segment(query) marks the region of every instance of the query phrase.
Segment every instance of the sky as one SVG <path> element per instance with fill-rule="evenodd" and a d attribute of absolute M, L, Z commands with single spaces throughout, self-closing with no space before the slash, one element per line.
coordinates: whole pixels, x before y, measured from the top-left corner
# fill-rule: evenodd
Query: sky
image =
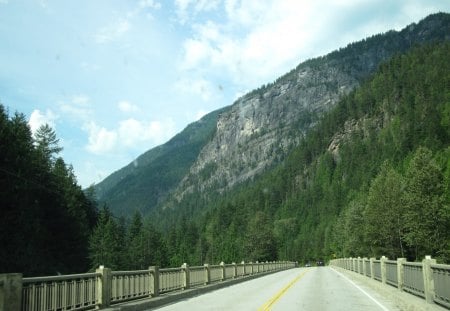
<path fill-rule="evenodd" d="M 52 126 L 64 149 L 60 155 L 73 167 L 79 184 L 84 187 L 100 182 L 110 174 L 131 162 L 142 153 L 165 142 L 205 114 L 231 104 L 239 97 L 255 88 L 273 81 L 305 60 L 324 55 L 347 44 L 391 29 L 400 30 L 410 23 L 419 21 L 431 13 L 450 12 L 450 0 L 204 0 L 0 0 L 0 101 L 9 111 L 10 116 L 17 111 L 25 115 L 33 132 L 46 122 Z"/>

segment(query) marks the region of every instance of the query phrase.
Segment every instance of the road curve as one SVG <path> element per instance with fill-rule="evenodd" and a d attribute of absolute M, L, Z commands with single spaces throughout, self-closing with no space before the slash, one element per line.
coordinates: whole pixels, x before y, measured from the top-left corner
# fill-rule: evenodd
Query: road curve
<path fill-rule="evenodd" d="M 177 302 L 157 309 L 161 311 L 194 310 L 278 310 L 358 310 L 377 311 L 398 310 L 393 304 L 368 288 L 354 283 L 342 274 L 329 267 L 315 267 L 311 268 L 297 268 L 276 273 L 218 290 L 199 296 Z"/>

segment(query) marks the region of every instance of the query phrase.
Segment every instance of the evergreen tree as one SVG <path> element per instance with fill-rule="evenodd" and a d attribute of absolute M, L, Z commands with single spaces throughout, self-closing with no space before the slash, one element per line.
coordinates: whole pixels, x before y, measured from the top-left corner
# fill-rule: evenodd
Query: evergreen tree
<path fill-rule="evenodd" d="M 116 270 L 120 269 L 121 260 L 123 255 L 125 244 L 123 246 L 120 228 L 108 209 L 105 205 L 100 211 L 97 224 L 89 240 L 89 255 L 91 262 L 91 267 L 94 269 L 101 265 Z"/>
<path fill-rule="evenodd" d="M 48 124 L 44 124 L 38 128 L 34 136 L 35 142 L 37 146 L 37 150 L 42 153 L 43 157 L 47 160 L 53 162 L 56 155 L 60 153 L 64 149 L 59 146 L 59 139 L 57 139 L 56 133 Z"/>
<path fill-rule="evenodd" d="M 413 247 L 415 251 L 415 258 L 419 259 L 426 255 L 441 256 L 449 252 L 442 248 L 450 239 L 449 231 L 450 223 L 450 215 L 447 201 L 446 203 L 443 184 L 443 176 L 435 161 L 433 160 L 431 151 L 426 148 L 418 148 L 410 162 L 406 175 L 406 182 L 405 193 L 403 200 L 405 207 L 404 224 L 405 222 L 405 239 L 409 246 Z"/>
<path fill-rule="evenodd" d="M 403 224 L 402 217 L 404 210 L 402 202 L 403 184 L 402 177 L 385 162 L 379 174 L 375 178 L 370 187 L 367 200 L 367 204 L 364 214 L 364 226 L 365 238 L 368 242 L 370 246 L 370 255 L 379 257 L 385 254 L 390 258 L 404 257 L 403 236 Z"/>
<path fill-rule="evenodd" d="M 254 216 L 249 222 L 247 231 L 246 242 L 247 258 L 251 261 L 270 261 L 276 258 L 276 246 L 274 237 L 272 229 L 272 224 L 268 216 L 264 212 L 256 211 Z"/>

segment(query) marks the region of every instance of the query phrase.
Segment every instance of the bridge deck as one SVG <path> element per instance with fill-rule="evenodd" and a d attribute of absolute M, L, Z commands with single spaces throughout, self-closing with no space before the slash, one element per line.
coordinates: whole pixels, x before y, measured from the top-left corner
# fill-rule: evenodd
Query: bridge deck
<path fill-rule="evenodd" d="M 218 290 L 157 309 L 161 311 L 194 310 L 327 310 L 401 310 L 402 306 L 391 296 L 378 292 L 363 282 L 353 279 L 329 267 L 318 267 L 316 268 L 301 268 L 291 269 Z M 438 306 L 432 306 L 442 310 Z M 389 290 L 398 291 L 393 288 Z"/>

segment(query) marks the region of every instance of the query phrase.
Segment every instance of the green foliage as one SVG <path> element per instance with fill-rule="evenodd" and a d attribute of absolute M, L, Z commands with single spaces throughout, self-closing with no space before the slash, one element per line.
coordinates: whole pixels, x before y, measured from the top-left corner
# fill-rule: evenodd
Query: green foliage
<path fill-rule="evenodd" d="M 397 56 L 382 66 L 374 76 L 359 88 L 345 97 L 316 124 L 284 162 L 257 180 L 248 182 L 230 192 L 215 196 L 206 201 L 193 194 L 182 201 L 183 206 L 175 210 L 166 210 L 155 216 L 161 223 L 170 218 L 171 226 L 178 227 L 189 218 L 198 230 L 198 238 L 190 244 L 180 244 L 178 233 L 171 231 L 170 246 L 177 265 L 185 258 L 200 259 L 213 263 L 225 259 L 231 261 L 253 261 L 267 258 L 293 260 L 304 262 L 341 256 L 385 255 L 391 258 L 402 256 L 413 259 L 429 254 L 443 261 L 449 261 L 450 228 L 449 215 L 449 132 L 446 123 L 446 105 L 449 101 L 450 70 L 449 65 L 450 43 L 443 43 L 414 49 L 410 53 Z M 161 225 L 162 230 L 168 227 Z"/>
<path fill-rule="evenodd" d="M 448 260 L 449 249 L 444 247 L 448 245 L 450 238 L 450 221 L 449 202 L 445 200 L 443 177 L 440 169 L 436 163 L 432 158 L 432 152 L 425 148 L 418 148 L 414 154 L 408 167 L 406 174 L 406 185 L 403 200 L 405 208 L 404 216 L 405 230 L 404 238 L 408 245 L 414 248 L 416 252 L 415 257 L 420 258 L 428 254 L 433 254 Z"/>
<path fill-rule="evenodd" d="M 54 156 L 63 150 L 63 148 L 59 146 L 59 139 L 57 139 L 55 131 L 47 124 L 45 124 L 38 128 L 35 134 L 35 141 L 38 151 L 42 153 L 43 157 L 50 160 L 54 161 Z"/>
<path fill-rule="evenodd" d="M 0 272 L 21 272 L 28 276 L 48 274 L 85 272 L 88 268 L 88 238 L 96 221 L 97 214 L 95 202 L 85 195 L 77 183 L 71 167 L 66 165 L 62 159 L 55 156 L 61 149 L 58 145 L 55 132 L 48 126 L 44 126 L 39 129 L 34 140 L 24 115 L 17 113 L 10 118 L 2 105 L 0 105 L 0 200 L 1 204 L 0 227 L 0 243 L 4 256 L 0 257 Z"/>
<path fill-rule="evenodd" d="M 189 169 L 199 155 L 201 149 L 211 138 L 215 133 L 218 116 L 229 107 L 215 111 L 205 116 L 200 120 L 189 125 L 180 133 L 164 144 L 150 150 L 125 167 L 110 176 L 100 183 L 94 186 L 100 203 L 107 203 L 116 216 L 127 216 L 130 212 L 126 209 L 131 206 L 145 215 L 155 208 L 181 180 L 189 171 Z M 214 167 L 209 165 L 204 174 L 210 174 Z"/>
<path fill-rule="evenodd" d="M 101 265 L 103 265 L 114 270 L 139 270 L 148 269 L 149 266 L 156 265 L 164 267 L 168 265 L 167 254 L 168 252 L 164 241 L 160 233 L 155 229 L 151 223 L 147 221 L 143 222 L 141 214 L 137 211 L 132 218 L 131 223 L 127 224 L 124 218 L 115 219 L 107 207 L 103 207 L 100 212 L 97 224 L 92 234 L 89 239 L 89 255 L 91 263 L 91 268 L 94 269 Z"/>
<path fill-rule="evenodd" d="M 104 207 L 100 211 L 97 224 L 89 240 L 89 255 L 92 268 L 95 268 L 101 265 L 103 265 L 114 270 L 118 270 L 124 263 L 124 249 L 125 245 L 124 233 L 121 227 L 113 217 L 108 208 Z"/>
<path fill-rule="evenodd" d="M 403 188 L 404 188 L 402 177 L 386 163 L 381 168 L 380 172 L 373 180 L 369 189 L 368 194 L 367 203 L 364 210 L 364 227 L 358 228 L 360 232 L 365 232 L 365 241 L 368 241 L 370 249 L 369 255 L 385 254 L 391 258 L 404 257 L 403 244 L 403 231 L 404 224 L 401 217 L 404 213 L 404 208 L 402 200 Z"/>

